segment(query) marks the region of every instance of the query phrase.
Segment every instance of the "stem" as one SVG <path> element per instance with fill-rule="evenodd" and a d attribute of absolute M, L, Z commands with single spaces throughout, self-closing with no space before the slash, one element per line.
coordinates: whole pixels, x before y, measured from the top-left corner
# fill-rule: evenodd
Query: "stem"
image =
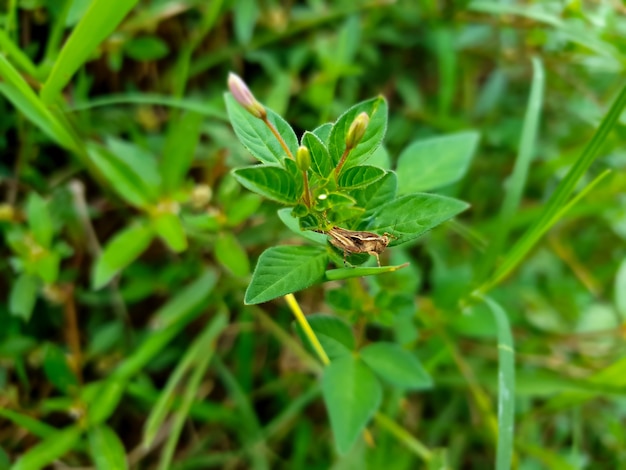
<path fill-rule="evenodd" d="M 302 171 L 304 187 L 304 200 L 305 204 L 309 209 L 311 206 L 311 197 L 310 193 L 308 176 L 307 171 Z"/>
<path fill-rule="evenodd" d="M 266 116 L 262 118 L 264 122 L 265 123 L 276 138 L 285 152 L 291 159 L 295 160 L 295 159 L 291 151 L 290 151 L 281 135 L 278 132 L 274 125 L 268 120 L 267 116 Z"/>
<path fill-rule="evenodd" d="M 323 368 L 312 354 L 302 346 L 301 343 L 296 340 L 290 335 L 268 315 L 260 308 L 252 305 L 252 311 L 254 315 L 256 315 L 264 327 L 268 330 L 286 347 L 305 364 L 307 368 L 317 374 L 322 374 Z"/>
<path fill-rule="evenodd" d="M 321 361 L 325 366 L 330 364 L 330 361 L 322 346 L 314 332 L 310 326 L 306 318 L 293 294 L 288 294 L 284 297 L 296 319 Z"/>
<path fill-rule="evenodd" d="M 347 158 L 347 157 L 352 149 L 353 148 L 349 148 L 347 146 L 343 153 L 338 164 L 335 169 L 335 178 L 337 178 Z"/>
<path fill-rule="evenodd" d="M 433 454 L 423 443 L 414 437 L 411 433 L 382 413 L 378 412 L 373 416 L 376 423 L 384 428 L 426 462 L 432 460 Z M 293 294 L 287 294 L 284 298 L 292 311 L 297 321 L 315 350 L 324 366 L 328 366 L 330 361 L 318 339 L 308 322 Z M 364 438 L 369 445 L 373 445 L 373 439 L 367 428 L 364 433 Z M 259 310 L 262 319 L 266 316 Z M 268 316 L 266 321 L 273 323 Z"/>
<path fill-rule="evenodd" d="M 82 354 L 80 344 L 80 336 L 78 326 L 77 315 L 74 294 L 74 285 L 72 284 L 65 287 L 64 298 L 63 304 L 67 329 L 66 330 L 66 339 L 72 353 L 72 368 L 76 374 L 80 383 L 82 383 Z"/>
<path fill-rule="evenodd" d="M 378 425 L 384 428 L 405 445 L 426 462 L 430 461 L 433 457 L 432 453 L 422 442 L 417 439 L 406 430 L 384 414 L 378 412 L 374 415 L 374 419 Z"/>
<path fill-rule="evenodd" d="M 67 185 L 73 196 L 74 202 L 74 206 L 86 237 L 86 245 L 88 250 L 93 258 L 97 258 L 101 255 L 102 249 L 90 219 L 87 203 L 85 197 L 84 185 L 79 180 L 73 180 Z M 127 341 L 131 341 L 132 332 L 130 316 L 127 309 L 124 301 L 119 290 L 119 278 L 115 278 L 110 286 L 111 292 L 111 301 L 113 310 L 122 321 L 127 325 L 125 337 Z"/>
<path fill-rule="evenodd" d="M 457 347 L 457 343 L 451 339 L 442 321 L 439 317 L 440 313 L 435 309 L 430 312 L 432 321 L 430 325 L 442 340 L 452 357 L 459 371 L 464 378 L 477 407 L 493 442 L 497 442 L 498 430 L 498 424 L 497 419 L 493 411 L 487 394 L 481 387 L 479 382 L 473 370 Z"/>

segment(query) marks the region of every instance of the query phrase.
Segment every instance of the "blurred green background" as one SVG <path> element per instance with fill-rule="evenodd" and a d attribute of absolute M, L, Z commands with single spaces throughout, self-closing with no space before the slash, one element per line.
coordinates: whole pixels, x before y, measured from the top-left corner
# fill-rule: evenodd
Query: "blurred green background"
<path fill-rule="evenodd" d="M 516 352 L 515 425 L 512 466 L 521 469 L 626 469 L 624 322 L 626 315 L 626 161 L 623 104 L 609 111 L 624 85 L 626 8 L 618 1 L 276 1 L 5 0 L 0 11 L 0 300 L 0 468 L 343 469 L 492 468 L 497 460 L 498 332 L 489 310 L 467 297 L 513 249 L 520 236 L 540 221 L 547 202 L 591 142 L 598 157 L 571 188 L 581 195 L 507 275 L 488 287 L 511 322 Z M 305 313 L 331 312 L 352 324 L 361 341 L 394 340 L 418 356 L 435 382 L 432 389 L 419 393 L 385 389 L 382 410 L 395 424 L 374 421 L 349 454 L 337 454 L 319 386 L 319 365 L 293 333 L 291 315 L 282 299 L 258 306 L 243 306 L 243 296 L 259 253 L 272 245 L 305 243 L 284 227 L 275 211 L 281 207 L 241 188 L 228 172 L 253 160 L 231 130 L 223 102 L 228 71 L 239 73 L 259 100 L 289 121 L 298 134 L 333 120 L 356 102 L 382 94 L 389 101 L 389 122 L 381 161 L 395 162 L 402 150 L 418 139 L 464 131 L 478 131 L 480 143 L 465 177 L 436 192 L 468 201 L 472 208 L 407 248 L 389 249 L 386 260 L 412 263 L 408 269 L 383 276 L 315 286 L 297 295 Z M 503 210 L 503 200 L 512 187 L 522 190 L 520 204 Z"/>

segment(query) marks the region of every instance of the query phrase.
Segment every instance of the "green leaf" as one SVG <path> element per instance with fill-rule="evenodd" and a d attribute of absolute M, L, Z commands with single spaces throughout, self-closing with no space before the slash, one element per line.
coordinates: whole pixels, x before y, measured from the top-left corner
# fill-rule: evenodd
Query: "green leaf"
<path fill-rule="evenodd" d="M 260 257 L 245 295 L 245 305 L 256 304 L 269 301 L 275 298 L 307 288 L 319 281 L 323 276 L 328 260 L 327 250 L 319 247 L 301 246 L 279 246 L 266 249 Z"/>
<path fill-rule="evenodd" d="M 27 207 L 26 208 L 28 223 L 29 226 L 37 243 L 44 248 L 49 248 L 52 242 L 54 230 L 51 216 L 46 202 L 35 192 L 31 192 L 28 197 Z"/>
<path fill-rule="evenodd" d="M 153 324 L 157 324 L 163 327 L 180 322 L 185 316 L 190 314 L 198 305 L 202 305 L 208 295 L 213 289 L 217 281 L 217 275 L 214 270 L 208 269 L 205 272 L 181 291 L 156 312 L 153 319 Z"/>
<path fill-rule="evenodd" d="M 142 222 L 138 222 L 120 231 L 107 243 L 101 255 L 97 260 L 93 268 L 92 283 L 94 289 L 99 289 L 105 285 L 119 272 L 135 260 L 149 245 L 154 235 L 153 230 L 151 226 Z"/>
<path fill-rule="evenodd" d="M 365 166 L 354 166 L 343 171 L 341 173 L 338 180 L 338 185 L 345 189 L 352 189 L 363 188 L 381 179 L 385 174 L 385 170 L 377 167 L 364 165 Z"/>
<path fill-rule="evenodd" d="M 224 212 L 227 218 L 226 222 L 229 227 L 233 227 L 242 223 L 257 212 L 263 200 L 256 194 L 247 193 L 239 196 L 235 199 L 224 203 Z"/>
<path fill-rule="evenodd" d="M 383 205 L 396 197 L 397 185 L 397 178 L 395 172 L 388 171 L 382 178 L 367 186 L 350 192 L 350 194 L 355 200 L 357 205 L 365 210 L 363 215 L 363 219 L 368 219 Z"/>
<path fill-rule="evenodd" d="M 105 422 L 116 409 L 124 395 L 126 387 L 126 380 L 121 380 L 114 377 L 110 377 L 103 381 L 90 383 L 81 389 L 81 398 L 87 406 L 88 416 L 89 425 L 97 425 Z"/>
<path fill-rule="evenodd" d="M 137 61 L 153 61 L 163 58 L 169 54 L 169 48 L 167 43 L 158 37 L 154 36 L 141 36 L 143 37 L 133 38 L 124 44 L 124 51 L 127 56 Z"/>
<path fill-rule="evenodd" d="M 402 244 L 417 238 L 433 228 L 458 214 L 470 206 L 465 202 L 455 199 L 437 195 L 417 193 L 401 197 L 381 206 L 376 213 L 366 229 L 381 233 L 388 232 L 397 238 L 391 240 L 389 246 L 394 246 Z"/>
<path fill-rule="evenodd" d="M 616 274 L 614 287 L 614 301 L 617 312 L 623 320 L 626 320 L 626 257 L 620 264 Z"/>
<path fill-rule="evenodd" d="M 199 214 L 182 214 L 182 221 L 188 229 L 213 232 L 219 230 L 222 226 L 223 223 L 221 215 L 205 213 Z"/>
<path fill-rule="evenodd" d="M 88 435 L 90 452 L 93 462 L 98 470 L 120 469 L 121 470 L 128 468 L 125 449 L 120 439 L 114 431 L 109 427 L 105 425 L 99 425 L 89 430 Z"/>
<path fill-rule="evenodd" d="M 160 172 L 163 183 L 163 189 L 168 193 L 178 189 L 183 182 L 186 175 L 190 168 L 194 158 L 195 150 L 198 144 L 200 136 L 202 123 L 204 118 L 201 114 L 194 112 L 188 112 L 183 117 L 172 122 L 168 131 L 160 163 Z"/>
<path fill-rule="evenodd" d="M 383 96 L 368 100 L 353 106 L 340 116 L 332 128 L 329 138 L 329 142 L 328 146 L 330 155 L 333 162 L 333 167 L 336 167 L 346 147 L 346 136 L 350 126 L 358 114 L 365 111 L 369 116 L 369 123 L 364 135 L 360 142 L 350 153 L 344 167 L 344 170 L 349 167 L 363 162 L 378 148 L 384 137 L 387 125 L 387 103 Z"/>
<path fill-rule="evenodd" d="M 168 245 L 170 249 L 177 253 L 181 252 L 187 249 L 188 245 L 186 235 L 180 219 L 178 215 L 171 213 L 162 213 L 154 216 L 152 220 L 154 230 L 159 237 Z"/>
<path fill-rule="evenodd" d="M 15 282 L 11 290 L 9 301 L 9 310 L 12 315 L 20 317 L 25 321 L 29 321 L 37 299 L 40 281 L 34 276 L 26 273 L 22 273 Z"/>
<path fill-rule="evenodd" d="M 55 100 L 74 74 L 89 58 L 101 42 L 107 38 L 135 5 L 138 0 L 93 0 L 89 8 L 69 37 L 59 55 L 56 59 L 52 70 L 41 91 L 41 96 L 44 102 L 49 103 Z"/>
<path fill-rule="evenodd" d="M 68 394 L 71 388 L 78 386 L 78 381 L 76 376 L 69 366 L 65 352 L 55 345 L 50 343 L 46 345 L 43 366 L 44 371 L 48 379 L 57 389 L 66 394 Z"/>
<path fill-rule="evenodd" d="M 457 182 L 466 174 L 478 144 L 480 136 L 478 132 L 470 131 L 425 139 L 421 139 L 410 144 L 399 156 L 396 170 L 398 177 L 398 189 L 400 194 L 404 194 L 435 189 Z"/>
<path fill-rule="evenodd" d="M 141 177 L 127 164 L 107 149 L 103 147 L 92 145 L 89 149 L 89 155 L 91 160 L 102 173 L 117 193 L 130 204 L 141 208 L 145 208 L 155 201 L 154 193 Z"/>
<path fill-rule="evenodd" d="M 309 149 L 311 157 L 311 170 L 320 176 L 324 178 L 328 177 L 331 173 L 333 169 L 333 163 L 330 157 L 329 152 L 326 146 L 318 136 L 313 133 L 306 131 L 302 138 L 302 144 Z"/>
<path fill-rule="evenodd" d="M 71 426 L 55 433 L 24 453 L 14 465 L 11 470 L 39 470 L 45 467 L 64 455 L 76 445 L 80 438 L 82 431 L 78 426 Z"/>
<path fill-rule="evenodd" d="M 4 408 L 0 408 L 0 416 L 10 421 L 17 426 L 24 429 L 33 435 L 42 438 L 46 438 L 57 434 L 57 429 L 54 427 L 32 417 Z"/>
<path fill-rule="evenodd" d="M 285 225 L 288 228 L 293 232 L 305 238 L 314 242 L 325 246 L 327 241 L 327 235 L 309 230 L 301 230 L 298 219 L 291 215 L 292 209 L 290 208 L 284 208 L 277 211 L 280 219 Z"/>
<path fill-rule="evenodd" d="M 2 448 L 0 448 L 0 470 L 9 470 L 11 465 L 11 460 L 9 457 L 8 453 Z"/>
<path fill-rule="evenodd" d="M 235 275 L 242 277 L 249 275 L 250 271 L 250 263 L 246 252 L 232 232 L 224 232 L 219 234 L 215 242 L 215 256 L 219 263 L 225 267 Z"/>
<path fill-rule="evenodd" d="M 32 122 L 46 134 L 60 145 L 79 154 L 81 150 L 63 121 L 59 120 L 42 102 L 32 89 L 20 74 L 4 56 L 0 53 L 0 77 L 4 78 L 0 86 L 0 90 L 10 102 Z"/>
<path fill-rule="evenodd" d="M 44 282 L 49 284 L 53 283 L 57 280 L 59 273 L 59 268 L 61 259 L 59 254 L 53 251 L 46 251 L 32 260 L 28 264 L 30 267 L 30 272 L 35 274 L 41 278 Z"/>
<path fill-rule="evenodd" d="M 347 355 L 334 360 L 323 370 L 322 385 L 323 396 L 328 411 L 332 428 L 339 453 L 344 454 L 348 452 L 379 407 L 382 396 L 381 386 L 374 374 L 363 362 L 351 355 Z"/>
<path fill-rule="evenodd" d="M 326 146 L 330 138 L 330 135 L 333 127 L 333 123 L 326 123 L 321 125 L 311 132 L 320 139 L 324 144 Z"/>
<path fill-rule="evenodd" d="M 281 167 L 274 165 L 258 165 L 249 167 L 239 168 L 232 171 L 233 176 L 246 188 L 267 198 L 286 204 L 296 204 L 300 198 L 302 190 L 302 180 L 295 180 L 290 173 Z"/>
<path fill-rule="evenodd" d="M 384 342 L 378 342 L 369 345 L 359 351 L 360 358 L 382 379 L 393 385 L 408 389 L 424 389 L 432 387 L 432 380 L 419 361 L 414 355 L 397 344 Z"/>
<path fill-rule="evenodd" d="M 109 136 L 106 139 L 106 144 L 115 159 L 129 168 L 134 174 L 136 178 L 140 179 L 152 199 L 156 199 L 160 195 L 160 191 L 162 182 L 155 156 L 145 149 L 131 142 Z"/>
<path fill-rule="evenodd" d="M 328 357 L 332 359 L 340 357 L 351 353 L 355 348 L 355 339 L 351 328 L 346 322 L 335 316 L 324 314 L 315 314 L 311 315 L 307 315 L 307 320 L 314 331 Z M 301 340 L 313 354 L 314 349 L 298 323 L 294 323 L 297 332 Z"/>
<path fill-rule="evenodd" d="M 234 28 L 235 34 L 239 43 L 244 44 L 248 44 L 253 36 L 255 26 L 260 13 L 259 5 L 256 0 L 236 0 L 233 2 Z"/>
<path fill-rule="evenodd" d="M 264 122 L 260 119 L 255 117 L 238 104 L 229 92 L 225 96 L 226 107 L 231 124 L 239 140 L 255 158 L 265 163 L 279 163 L 286 157 L 286 153 L 275 136 Z M 266 107 L 268 121 L 273 124 L 277 131 L 282 137 L 291 153 L 295 156 L 298 148 L 298 140 L 291 126 L 281 117 Z"/>

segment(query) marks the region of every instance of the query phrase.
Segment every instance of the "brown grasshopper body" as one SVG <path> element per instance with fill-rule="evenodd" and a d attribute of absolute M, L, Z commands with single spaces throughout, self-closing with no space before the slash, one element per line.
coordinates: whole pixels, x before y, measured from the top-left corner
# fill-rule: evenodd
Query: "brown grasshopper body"
<path fill-rule="evenodd" d="M 346 262 L 347 253 L 366 253 L 376 257 L 378 266 L 380 267 L 379 255 L 386 249 L 393 235 L 386 233 L 379 235 L 375 233 L 363 231 L 353 231 L 335 226 L 327 231 L 318 231 L 329 235 L 329 240 L 332 245 L 342 250 L 344 254 L 344 265 Z"/>

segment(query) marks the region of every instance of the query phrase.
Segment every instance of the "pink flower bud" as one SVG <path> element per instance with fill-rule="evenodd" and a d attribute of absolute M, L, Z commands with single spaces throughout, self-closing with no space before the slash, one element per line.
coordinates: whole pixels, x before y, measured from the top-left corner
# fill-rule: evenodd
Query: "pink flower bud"
<path fill-rule="evenodd" d="M 249 112 L 254 116 L 261 119 L 265 118 L 267 114 L 265 108 L 256 99 L 243 80 L 237 75 L 230 71 L 228 78 L 228 87 L 236 101 L 244 107 Z"/>

